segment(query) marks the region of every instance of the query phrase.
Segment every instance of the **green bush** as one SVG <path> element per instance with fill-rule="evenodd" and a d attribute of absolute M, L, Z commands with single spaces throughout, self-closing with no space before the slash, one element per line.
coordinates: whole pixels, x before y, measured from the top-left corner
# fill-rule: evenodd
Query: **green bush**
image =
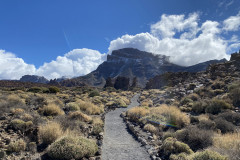
<path fill-rule="evenodd" d="M 43 90 L 39 87 L 32 87 L 28 89 L 28 92 L 38 93 L 42 91 Z"/>
<path fill-rule="evenodd" d="M 51 158 L 56 159 L 62 160 L 69 159 L 80 159 L 84 157 L 87 157 L 94 156 L 97 151 L 98 151 L 98 147 L 96 143 L 92 140 L 82 137 L 77 137 L 67 136 L 58 140 L 52 144 L 51 144 L 47 150 L 47 153 Z"/>
<path fill-rule="evenodd" d="M 171 160 L 189 160 L 188 155 L 185 153 L 182 153 L 178 154 L 170 154 L 172 155 L 168 158 Z"/>
<path fill-rule="evenodd" d="M 239 86 L 236 88 L 234 88 L 229 91 L 230 94 L 229 95 L 232 101 L 234 106 L 237 107 L 239 107 L 240 105 L 240 87 Z"/>
<path fill-rule="evenodd" d="M 193 104 L 192 111 L 199 114 L 201 113 L 205 113 L 205 110 L 207 106 L 207 103 L 203 101 L 198 101 L 200 102 L 196 102 Z"/>
<path fill-rule="evenodd" d="M 208 105 L 205 110 L 206 113 L 216 114 L 220 113 L 223 109 L 230 109 L 232 108 L 231 105 L 222 100 L 214 99 L 210 101 L 209 101 Z"/>
<path fill-rule="evenodd" d="M 98 90 L 94 90 L 89 93 L 89 97 L 100 96 L 100 94 Z"/>
<path fill-rule="evenodd" d="M 206 151 L 198 152 L 197 152 L 193 155 L 192 160 L 227 160 L 227 157 L 223 156 L 216 152 L 208 150 L 204 150 Z"/>
<path fill-rule="evenodd" d="M 200 129 L 195 126 L 189 126 L 185 128 L 185 129 L 177 131 L 176 134 L 177 139 L 187 144 L 191 147 L 191 149 L 195 151 L 201 149 L 203 149 L 212 145 L 213 143 L 213 133 L 212 131 Z"/>
<path fill-rule="evenodd" d="M 48 88 L 50 93 L 56 93 L 60 92 L 60 89 L 59 88 L 55 86 L 52 86 Z"/>
<path fill-rule="evenodd" d="M 178 139 L 171 137 L 167 137 L 169 138 L 165 139 L 161 148 L 163 151 L 165 155 L 176 154 L 183 153 L 183 152 L 187 154 L 192 154 L 193 152 L 190 147 L 186 144 L 179 141 L 176 140 Z"/>
<path fill-rule="evenodd" d="M 213 121 L 216 123 L 216 128 L 221 130 L 222 133 L 233 132 L 234 132 L 236 127 L 230 122 L 229 122 L 222 118 L 217 118 Z"/>
<path fill-rule="evenodd" d="M 16 130 L 21 130 L 23 132 L 30 129 L 33 125 L 33 122 L 32 121 L 28 121 L 26 122 L 22 120 L 18 119 L 13 119 L 15 120 L 12 120 L 10 124 L 11 124 L 12 127 Z"/>

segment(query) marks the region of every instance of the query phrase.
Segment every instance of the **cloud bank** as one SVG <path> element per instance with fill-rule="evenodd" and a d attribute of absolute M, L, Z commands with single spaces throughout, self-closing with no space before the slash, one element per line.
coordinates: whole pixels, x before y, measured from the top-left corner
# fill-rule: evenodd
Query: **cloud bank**
<path fill-rule="evenodd" d="M 141 33 L 134 35 L 124 35 L 110 42 L 107 54 L 98 52 L 100 51 L 85 48 L 81 49 L 75 49 L 62 56 L 58 56 L 56 59 L 37 68 L 33 65 L 25 63 L 23 59 L 17 57 L 12 53 L 0 50 L 0 79 L 18 79 L 27 74 L 44 76 L 49 79 L 58 78 L 65 76 L 73 77 L 87 74 L 96 69 L 102 62 L 106 60 L 106 56 L 114 50 L 129 47 L 149 52 L 171 56 L 170 61 L 179 65 L 188 66 L 209 60 L 216 59 L 229 58 L 228 52 L 236 51 L 240 46 L 240 42 L 239 37 L 234 33 L 240 30 L 240 11 L 236 16 L 232 16 L 221 22 L 213 21 L 208 20 L 200 24 L 199 19 L 199 13 L 194 13 L 187 15 L 169 15 L 163 14 L 158 22 L 155 23 L 150 26 L 150 31 L 145 33 Z M 228 39 L 224 38 L 229 36 L 230 31 L 232 36 Z"/>

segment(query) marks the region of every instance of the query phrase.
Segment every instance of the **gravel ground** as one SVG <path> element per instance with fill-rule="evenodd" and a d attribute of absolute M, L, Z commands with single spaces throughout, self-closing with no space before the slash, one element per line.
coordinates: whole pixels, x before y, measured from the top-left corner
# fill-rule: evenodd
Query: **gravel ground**
<path fill-rule="evenodd" d="M 131 100 L 131 104 L 126 108 L 119 108 L 106 114 L 105 121 L 104 135 L 102 151 L 102 159 L 105 160 L 150 160 L 150 156 L 149 155 L 143 147 L 141 147 L 141 144 L 134 139 L 131 134 L 127 131 L 126 126 L 126 125 L 123 121 L 123 120 L 120 116 L 120 114 L 128 109 L 136 106 L 140 104 L 137 101 L 139 95 L 135 95 Z"/>

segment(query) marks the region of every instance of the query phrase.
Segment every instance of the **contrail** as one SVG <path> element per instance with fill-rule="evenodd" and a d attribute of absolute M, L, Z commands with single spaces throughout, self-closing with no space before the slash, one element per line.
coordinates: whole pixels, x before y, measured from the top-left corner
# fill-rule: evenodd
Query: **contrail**
<path fill-rule="evenodd" d="M 64 30 L 65 29 L 62 29 L 64 36 L 65 39 L 69 49 L 69 51 L 71 51 L 71 47 L 68 39 Z"/>

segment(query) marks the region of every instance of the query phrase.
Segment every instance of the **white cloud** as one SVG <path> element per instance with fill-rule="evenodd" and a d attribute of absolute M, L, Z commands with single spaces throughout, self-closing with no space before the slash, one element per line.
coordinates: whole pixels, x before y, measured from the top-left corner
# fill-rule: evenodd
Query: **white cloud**
<path fill-rule="evenodd" d="M 161 54 L 165 55 L 170 56 L 170 61 L 174 63 L 179 65 L 188 66 L 196 64 L 202 62 L 214 59 L 230 58 L 226 53 L 227 47 L 227 43 L 220 35 L 221 31 L 220 24 L 215 21 L 208 21 L 204 22 L 201 26 L 198 26 L 198 19 L 199 15 L 196 13 L 194 13 L 185 18 L 185 15 L 163 15 L 160 21 L 156 23 L 151 25 L 151 33 L 142 33 L 135 35 L 125 35 L 111 42 L 109 48 L 109 54 L 114 50 L 127 47 L 131 47 L 146 51 L 151 52 L 155 54 Z M 180 38 L 173 37 L 178 34 Z"/>
<path fill-rule="evenodd" d="M 49 79 L 58 78 L 59 78 L 63 76 L 69 76 L 71 77 L 84 75 L 89 73 L 97 68 L 99 64 L 101 64 L 106 58 L 106 54 L 102 54 L 98 51 L 84 48 L 82 49 L 75 49 L 71 51 L 63 56 L 58 56 L 56 60 L 51 61 L 50 63 L 46 63 L 37 70 L 36 74 L 44 76 Z"/>
<path fill-rule="evenodd" d="M 236 16 L 232 16 L 230 17 L 225 20 L 224 19 L 223 25 L 224 25 L 223 29 L 227 31 L 238 31 L 240 28 L 240 11 Z"/>
<path fill-rule="evenodd" d="M 185 30 L 191 31 L 186 34 L 188 35 L 184 34 L 184 38 L 191 38 L 195 36 L 197 32 L 198 21 L 198 17 L 199 17 L 197 13 L 192 13 L 194 14 L 190 14 L 188 18 L 186 18 L 186 20 L 184 15 L 167 15 L 163 14 L 160 21 L 152 25 L 151 26 L 151 32 L 154 36 L 162 38 L 171 38 L 176 34 L 176 30 L 178 32 L 186 31 Z"/>
<path fill-rule="evenodd" d="M 13 53 L 7 52 L 4 50 L 0 50 L 0 79 L 18 79 L 23 75 L 35 73 L 36 69 L 34 65 L 32 65 L 25 63 L 23 59 L 19 58 L 16 57 Z"/>

